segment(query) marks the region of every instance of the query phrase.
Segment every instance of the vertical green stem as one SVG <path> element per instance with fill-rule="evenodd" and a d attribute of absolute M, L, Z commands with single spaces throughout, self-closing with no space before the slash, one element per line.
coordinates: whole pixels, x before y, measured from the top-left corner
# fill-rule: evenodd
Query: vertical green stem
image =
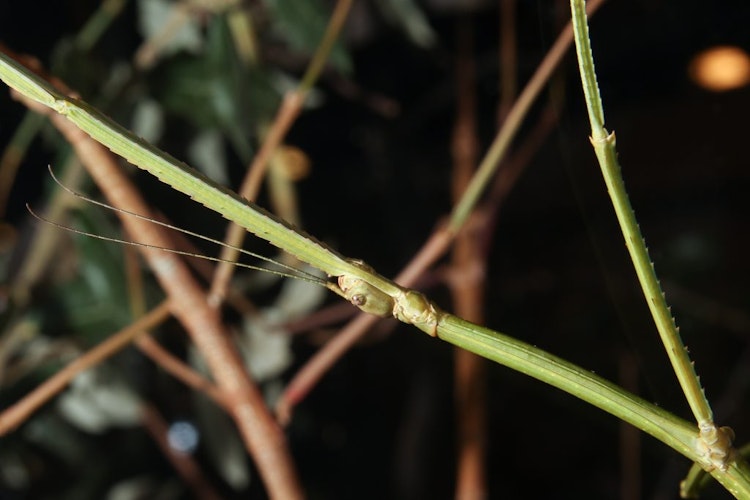
<path fill-rule="evenodd" d="M 614 133 L 610 134 L 604 127 L 604 114 L 596 78 L 587 25 L 584 0 L 571 0 L 571 5 L 575 40 L 579 66 L 592 130 L 591 140 L 629 252 L 645 297 L 674 370 L 692 411 L 700 426 L 713 425 L 713 415 L 691 361 L 685 348 L 660 286 L 626 191 L 617 159 Z"/>
<path fill-rule="evenodd" d="M 75 42 L 79 50 L 86 52 L 90 50 L 98 41 L 111 24 L 113 20 L 117 18 L 127 3 L 127 0 L 106 0 L 102 2 L 97 10 L 87 22 L 75 38 Z"/>
<path fill-rule="evenodd" d="M 336 41 L 350 10 L 352 4 L 352 0 L 339 0 L 337 3 L 333 13 L 320 44 L 316 50 L 299 87 L 298 91 L 302 93 L 308 92 L 318 78 Z"/>

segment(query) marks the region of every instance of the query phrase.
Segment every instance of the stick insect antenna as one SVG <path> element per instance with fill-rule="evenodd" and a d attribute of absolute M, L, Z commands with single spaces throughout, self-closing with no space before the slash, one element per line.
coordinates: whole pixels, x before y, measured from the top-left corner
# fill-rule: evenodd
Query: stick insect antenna
<path fill-rule="evenodd" d="M 339 288 L 334 284 L 324 279 L 300 269 L 265 256 L 242 248 L 227 244 L 219 240 L 164 222 L 92 199 L 64 185 L 57 177 L 50 166 L 48 166 L 49 173 L 54 181 L 69 194 L 88 203 L 116 212 L 137 218 L 217 245 L 226 247 L 289 271 L 286 272 L 250 264 L 230 261 L 216 257 L 207 256 L 187 251 L 169 248 L 117 238 L 104 236 L 74 228 L 48 219 L 34 212 L 28 203 L 26 207 L 32 216 L 41 221 L 76 234 L 111 242 L 134 246 L 151 248 L 180 255 L 194 257 L 215 262 L 226 262 L 231 263 L 239 267 L 269 273 L 283 277 L 293 278 L 324 286 L 335 293 L 341 295 Z"/>

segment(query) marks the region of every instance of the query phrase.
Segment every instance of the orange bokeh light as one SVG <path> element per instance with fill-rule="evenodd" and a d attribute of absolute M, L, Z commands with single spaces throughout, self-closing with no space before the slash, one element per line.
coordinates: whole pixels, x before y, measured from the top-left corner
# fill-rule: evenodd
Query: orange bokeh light
<path fill-rule="evenodd" d="M 731 90 L 742 87 L 750 83 L 750 56 L 740 48 L 731 46 L 719 46 L 702 51 L 693 58 L 689 67 L 689 74 L 694 83 L 708 90 L 719 92 Z"/>

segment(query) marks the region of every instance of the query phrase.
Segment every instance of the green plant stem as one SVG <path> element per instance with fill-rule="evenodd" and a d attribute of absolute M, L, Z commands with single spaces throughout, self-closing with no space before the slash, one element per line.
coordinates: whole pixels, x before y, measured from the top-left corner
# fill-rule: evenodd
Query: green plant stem
<path fill-rule="evenodd" d="M 63 96 L 45 82 L 0 53 L 0 76 L 13 88 L 65 115 L 95 139 L 138 166 L 147 170 L 176 189 L 189 194 L 195 199 L 228 218 L 240 222 L 258 236 L 332 275 L 351 274 L 378 288 L 379 283 L 374 283 L 365 266 L 356 266 L 323 246 L 317 247 L 309 237 L 288 226 L 256 206 L 215 184 L 190 168 L 134 136 L 129 132 L 84 103 Z M 489 331 L 478 327 L 474 330 L 467 330 L 469 323 L 447 321 L 439 335 L 449 341 L 458 345 L 467 344 L 469 350 L 476 351 L 481 355 L 489 355 L 495 352 L 491 348 L 481 349 L 483 341 L 488 341 L 493 345 Z M 516 362 L 504 364 L 527 373 L 531 369 L 518 362 L 528 356 L 523 353 L 510 357 Z M 526 345 L 508 338 L 508 345 L 520 353 L 528 350 Z M 540 354 L 534 358 L 537 364 L 544 365 L 543 359 L 549 362 L 557 358 Z M 584 377 L 587 372 L 580 370 L 579 376 Z"/>
<path fill-rule="evenodd" d="M 747 468 L 746 462 L 739 458 L 732 446 L 734 432 L 726 427 L 719 427 L 714 423 L 712 411 L 683 342 L 657 278 L 655 271 L 627 194 L 617 158 L 614 133 L 609 133 L 604 127 L 604 113 L 597 83 L 589 37 L 584 0 L 571 0 L 571 10 L 579 68 L 592 131 L 591 140 L 620 226 L 640 284 L 668 357 L 698 425 L 699 433 L 694 445 L 698 457 L 697 462 L 707 470 L 719 470 L 718 476 L 727 471 L 731 462 L 740 461 L 739 467 Z"/>
<path fill-rule="evenodd" d="M 99 6 L 95 13 L 91 16 L 75 38 L 75 42 L 78 49 L 85 52 L 90 50 L 101 37 L 111 24 L 113 20 L 117 18 L 127 3 L 127 0 L 104 0 Z"/>
<path fill-rule="evenodd" d="M 402 291 L 396 284 L 365 267 L 358 266 L 309 235 L 281 220 L 233 192 L 217 184 L 199 172 L 139 138 L 94 108 L 79 99 L 67 97 L 5 53 L 0 52 L 0 77 L 7 85 L 28 98 L 52 109 L 65 116 L 87 134 L 136 166 L 147 171 L 169 185 L 279 248 L 333 276 L 348 275 L 360 278 L 388 295 L 394 295 Z"/>
<path fill-rule="evenodd" d="M 610 382 L 573 364 L 516 339 L 468 322 L 452 315 L 445 315 L 438 324 L 437 337 L 443 340 L 563 390 L 625 421 L 658 439 L 693 461 L 701 461 L 702 457 L 694 445 L 697 437 L 694 425 L 630 393 Z M 716 469 L 710 473 L 738 498 L 750 498 L 750 472 L 743 460 L 731 464 L 725 472 Z M 521 429 L 513 429 L 508 432 L 517 432 Z"/>
<path fill-rule="evenodd" d="M 336 5 L 325 31 L 323 38 L 318 46 L 297 90 L 299 93 L 307 93 L 312 87 L 317 80 L 324 67 L 324 66 L 341 30 L 351 8 L 352 0 L 339 0 Z"/>
<path fill-rule="evenodd" d="M 687 457 L 693 450 L 691 442 L 695 437 L 695 429 L 693 425 L 646 401 L 631 394 L 612 383 L 584 369 L 514 338 L 500 334 L 487 328 L 475 325 L 452 315 L 446 315 L 438 325 L 438 338 L 549 384 L 592 404 L 654 436 Z"/>
<path fill-rule="evenodd" d="M 683 343 L 660 286 L 626 191 L 617 158 L 614 133 L 610 134 L 604 127 L 604 116 L 601 98 L 599 94 L 588 32 L 583 0 L 571 0 L 576 47 L 583 86 L 592 132 L 591 140 L 629 252 L 645 297 L 674 370 L 692 411 L 698 423 L 713 422 L 712 411 L 702 389 L 691 360 Z"/>
<path fill-rule="evenodd" d="M 64 96 L 44 81 L 4 54 L 0 52 L 0 78 L 20 93 L 64 115 L 92 137 L 132 163 L 150 172 L 164 182 L 243 226 L 261 238 L 332 275 L 354 277 L 378 291 L 391 296 L 405 293 L 403 289 L 365 266 L 346 259 L 317 241 L 208 179 L 189 167 L 142 140 L 83 102 Z M 451 343 L 555 386 L 613 414 L 653 435 L 692 460 L 700 460 L 695 444 L 697 438 L 694 428 L 680 419 L 585 370 L 522 342 L 465 321 L 446 313 L 438 312 L 435 332 L 428 326 L 423 329 Z M 717 469 L 711 473 L 733 493 L 750 498 L 750 474 L 744 462 L 732 461 L 720 474 Z M 410 291 L 412 298 L 420 299 L 421 295 Z"/>

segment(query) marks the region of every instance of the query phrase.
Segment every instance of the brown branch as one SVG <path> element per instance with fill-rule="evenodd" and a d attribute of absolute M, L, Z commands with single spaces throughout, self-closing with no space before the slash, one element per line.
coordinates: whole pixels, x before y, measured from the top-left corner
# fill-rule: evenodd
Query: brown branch
<path fill-rule="evenodd" d="M 208 396 L 216 403 L 227 411 L 230 412 L 230 405 L 224 393 L 211 382 L 202 376 L 190 367 L 161 346 L 158 342 L 149 335 L 145 335 L 136 339 L 136 346 L 146 355 L 150 358 L 161 368 L 196 391 L 205 393 Z"/>
<path fill-rule="evenodd" d="M 352 307 L 350 303 L 338 302 L 313 312 L 301 318 L 285 322 L 281 325 L 285 333 L 290 335 L 294 335 L 337 324 L 354 316 L 359 311 Z"/>
<path fill-rule="evenodd" d="M 281 144 L 302 110 L 310 88 L 318 77 L 335 40 L 342 28 L 352 5 L 352 0 L 338 0 L 327 26 L 323 38 L 310 63 L 301 83 L 298 88 L 286 94 L 270 128 L 250 166 L 247 174 L 238 192 L 248 200 L 255 201 L 257 197 L 270 160 Z M 209 303 L 216 308 L 223 301 L 234 271 L 234 266 L 228 262 L 219 262 L 209 295 Z M 234 223 L 229 223 L 224 241 L 235 247 L 240 247 L 247 230 Z M 237 261 L 238 251 L 224 246 L 220 258 L 225 261 Z"/>
<path fill-rule="evenodd" d="M 182 479 L 189 487 L 194 497 L 200 500 L 218 500 L 222 497 L 209 482 L 198 465 L 190 454 L 178 452 L 169 444 L 167 437 L 169 428 L 167 423 L 153 405 L 144 402 L 141 407 L 141 420 L 144 427 L 157 444 L 164 455 L 172 465 Z"/>
<path fill-rule="evenodd" d="M 303 494 L 283 433 L 266 406 L 261 393 L 244 368 L 228 331 L 221 322 L 218 311 L 208 305 L 203 291 L 184 262 L 175 255 L 146 247 L 139 248 L 169 298 L 173 315 L 181 322 L 205 359 L 210 370 L 218 385 L 225 394 L 231 415 L 237 425 L 246 447 L 255 460 L 262 478 L 271 496 L 275 498 L 301 498 Z M 81 131 L 65 118 L 38 104 L 25 101 L 26 105 L 48 115 L 54 124 L 71 144 L 101 190 L 113 206 L 148 216 L 151 212 L 137 190 L 119 168 L 109 151 Z M 159 227 L 146 221 L 121 215 L 122 222 L 127 231 L 144 244 L 168 248 L 172 245 L 166 233 Z"/>
<path fill-rule="evenodd" d="M 324 349 L 319 350 L 303 367 L 286 387 L 282 395 L 277 402 L 275 410 L 277 417 L 282 425 L 288 424 L 291 419 L 291 413 L 298 402 L 304 399 L 310 391 L 337 360 L 355 343 L 361 338 L 361 332 L 365 331 L 374 325 L 381 318 L 365 314 L 360 314 L 326 344 Z"/>
<path fill-rule="evenodd" d="M 162 322 L 170 313 L 170 302 L 165 301 L 150 312 L 127 327 L 109 338 L 71 362 L 36 388 L 27 394 L 19 401 L 0 414 L 0 436 L 10 432 L 32 415 L 38 409 L 65 388 L 80 373 L 98 364 L 127 346 L 139 335 Z"/>
<path fill-rule="evenodd" d="M 619 424 L 619 443 L 621 460 L 620 469 L 621 476 L 620 487 L 620 500 L 635 500 L 643 497 L 641 486 L 641 469 L 642 465 L 641 454 L 641 432 L 636 428 L 621 420 Z M 638 367 L 636 359 L 628 351 L 622 350 L 619 357 L 618 376 L 621 386 L 634 394 L 638 394 Z"/>
<path fill-rule="evenodd" d="M 464 500 L 484 499 L 487 493 L 485 461 L 487 434 L 485 364 L 483 358 L 457 347 L 454 351 L 455 372 L 454 377 L 454 395 L 457 423 L 457 445 L 458 449 L 455 497 Z M 464 16 L 457 21 L 457 57 L 456 61 L 457 113 L 452 139 L 453 177 L 452 183 L 454 203 L 458 202 L 471 180 L 477 161 L 479 147 L 477 136 L 476 72 L 473 41 L 474 34 L 471 18 Z M 451 275 L 453 279 L 448 280 L 456 314 L 479 325 L 485 323 L 483 313 L 486 257 L 479 239 L 483 236 L 474 232 L 478 225 L 470 222 L 468 227 L 459 233 L 454 244 Z M 481 224 L 483 230 L 492 231 L 490 227 Z"/>
<path fill-rule="evenodd" d="M 288 423 L 294 406 L 303 400 L 331 367 L 358 341 L 377 320 L 366 322 L 358 318 L 370 316 L 361 313 L 349 323 L 327 344 L 316 353 L 294 376 L 277 402 L 276 409 L 277 416 L 282 424 Z M 551 129 L 557 115 L 551 108 L 547 108 L 524 143 L 519 147 L 518 152 L 509 159 L 506 166 L 499 174 L 493 186 L 492 195 L 470 224 L 476 226 L 471 230 L 485 235 L 483 227 L 493 225 L 499 204 L 510 191 L 532 156 Z M 447 252 L 451 245 L 455 236 L 442 226 L 433 233 L 424 245 L 394 280 L 403 286 L 411 287 L 420 279 L 423 274 Z M 486 241 L 481 251 L 486 251 Z"/>
<path fill-rule="evenodd" d="M 349 322 L 338 334 L 321 349 L 298 371 L 290 382 L 277 402 L 276 409 L 277 416 L 282 424 L 286 424 L 290 420 L 293 409 L 300 401 L 304 399 L 336 361 L 361 339 L 364 333 L 376 323 L 380 318 L 362 313 Z M 451 242 L 451 236 L 443 229 L 439 229 L 432 235 L 405 269 L 396 277 L 395 281 L 404 286 L 412 286 L 420 276 L 446 252 Z"/>
<path fill-rule="evenodd" d="M 224 395 L 216 386 L 162 347 L 148 334 L 135 339 L 135 343 L 142 353 L 148 356 L 160 367 L 195 390 L 206 394 L 227 411 L 229 411 L 229 407 L 226 403 Z M 144 291 L 143 274 L 139 264 L 137 251 L 135 247 L 126 245 L 124 249 L 125 265 L 129 301 L 132 317 L 142 316 L 146 309 L 146 299 Z"/>
<path fill-rule="evenodd" d="M 256 199 L 271 156 L 281 143 L 294 122 L 301 111 L 306 95 L 297 91 L 291 91 L 285 96 L 273 124 L 266 137 L 260 149 L 252 161 L 246 177 L 238 193 L 249 200 Z M 221 262 L 216 266 L 216 270 L 209 295 L 209 301 L 213 307 L 218 307 L 224 300 L 234 269 L 234 265 L 229 262 L 237 260 L 239 255 L 239 251 L 225 246 L 220 255 L 220 259 L 228 262 Z M 239 247 L 247 231 L 242 227 L 234 223 L 229 223 L 224 241 L 233 247 Z"/>
<path fill-rule="evenodd" d="M 346 339 L 339 342 L 334 339 L 311 358 L 308 362 L 311 366 L 305 365 L 295 376 L 277 404 L 277 413 L 281 410 L 288 418 L 293 408 L 313 387 L 323 376 L 326 371 L 365 333 L 366 329 L 348 330 L 354 326 L 350 323 L 338 334 Z M 410 286 L 433 264 L 446 253 L 456 235 L 445 227 L 441 227 L 435 231 L 413 259 L 395 279 L 401 285 Z M 514 106 L 516 116 L 510 126 L 518 126 L 521 118 L 529 108 L 529 103 L 538 93 L 528 88 L 541 88 L 541 83 L 550 77 L 553 69 L 561 60 L 572 41 L 572 29 L 569 24 L 560 35 L 531 80 L 527 84 L 524 90 L 525 102 L 521 103 L 517 102 Z M 517 166 L 511 170 L 511 175 L 499 175 L 498 189 L 504 193 L 514 184 L 523 167 L 524 162 L 508 161 Z M 587 13 L 592 14 L 605 0 L 591 0 L 587 6 Z M 541 121 L 546 123 L 552 113 L 546 113 Z M 497 135 L 506 134 L 507 122 Z M 484 215 L 483 223 L 488 223 L 493 219 Z M 361 322 L 359 328 L 371 325 Z M 333 353 L 324 352 L 330 349 Z M 488 212 L 481 209 L 482 214 Z"/>
<path fill-rule="evenodd" d="M 197 254 L 193 257 L 189 256 L 183 256 L 188 264 L 200 277 L 209 282 L 214 274 L 216 267 L 212 261 L 200 257 L 201 251 L 192 241 L 179 231 L 171 230 L 169 234 L 174 245 L 172 249 Z M 258 308 L 239 290 L 231 285 L 227 292 L 226 302 L 238 312 L 242 316 L 257 314 Z M 155 218 L 160 222 L 171 224 L 170 220 L 161 213 L 157 213 Z"/>
<path fill-rule="evenodd" d="M 500 82 L 499 88 L 500 102 L 498 106 L 498 123 L 502 124 L 512 106 L 517 94 L 517 58 L 518 52 L 516 38 L 516 0 L 500 0 L 500 48 L 499 52 Z"/>

